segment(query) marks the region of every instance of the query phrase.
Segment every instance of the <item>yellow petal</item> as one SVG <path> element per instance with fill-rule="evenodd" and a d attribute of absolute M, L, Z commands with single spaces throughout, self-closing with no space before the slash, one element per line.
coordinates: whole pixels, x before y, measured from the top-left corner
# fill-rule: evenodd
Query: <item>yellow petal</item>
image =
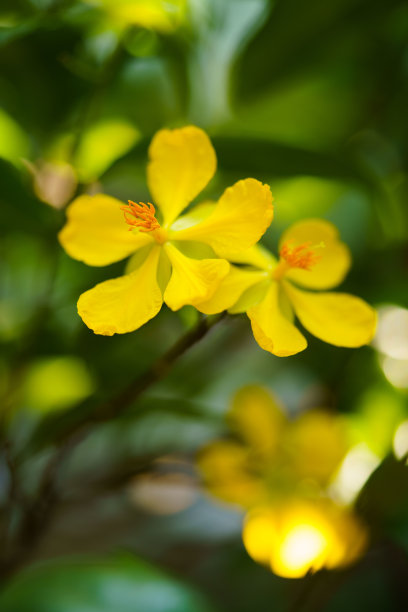
<path fill-rule="evenodd" d="M 213 495 L 227 502 L 241 505 L 245 507 L 258 503 L 264 492 L 263 485 L 258 476 L 252 473 L 248 449 L 242 445 L 231 440 L 224 440 L 210 443 L 199 452 L 197 459 L 197 467 L 203 478 L 205 486 Z"/>
<path fill-rule="evenodd" d="M 289 456 L 292 467 L 300 478 L 308 478 L 314 480 L 325 486 L 339 466 L 347 451 L 345 422 L 337 414 L 321 409 L 313 409 L 301 414 L 296 420 L 292 421 L 287 431 L 284 443 L 285 449 Z"/>
<path fill-rule="evenodd" d="M 302 244 L 310 243 L 310 248 L 321 258 L 310 270 L 298 269 L 292 269 L 286 274 L 287 278 L 303 286 L 316 289 L 328 289 L 336 286 L 342 282 L 351 265 L 351 256 L 348 247 L 339 240 L 339 234 L 337 228 L 329 222 L 321 219 L 309 219 L 294 224 L 285 231 L 280 240 L 280 249 L 284 243 L 290 242 L 295 246 Z M 322 244 L 315 249 L 312 247 Z"/>
<path fill-rule="evenodd" d="M 303 350 L 307 347 L 306 339 L 282 312 L 279 303 L 279 287 L 277 283 L 273 282 L 264 299 L 257 305 L 250 308 L 247 313 L 251 321 L 252 329 L 255 339 L 262 348 L 277 356 L 282 357 L 293 355 Z"/>
<path fill-rule="evenodd" d="M 67 209 L 67 222 L 59 234 L 59 239 L 63 247 L 71 257 L 93 266 L 104 266 L 120 260 L 135 252 L 135 251 L 153 241 L 152 237 L 148 234 L 135 231 L 129 231 L 129 226 L 125 221 L 123 212 L 119 207 L 124 204 L 116 199 L 103 194 L 93 196 L 83 195 L 75 199 Z"/>
<path fill-rule="evenodd" d="M 274 508 L 265 506 L 259 506 L 254 508 L 252 507 L 245 518 L 242 534 L 243 543 L 250 557 L 259 563 L 268 566 L 270 563 L 273 552 L 279 547 L 280 541 L 280 535 L 279 531 L 280 519 L 278 512 Z"/>
<path fill-rule="evenodd" d="M 149 155 L 150 159 L 147 171 L 149 187 L 155 203 L 159 206 L 163 215 L 165 225 L 169 226 L 186 206 L 202 191 L 214 175 L 216 168 L 216 156 L 211 143 L 205 132 L 194 126 L 188 126 L 180 129 L 159 131 L 153 139 L 149 149 Z"/>
<path fill-rule="evenodd" d="M 231 253 L 226 259 L 234 263 L 246 264 L 264 270 L 270 271 L 276 266 L 277 262 L 276 258 L 264 247 L 260 244 L 257 244 L 245 250 L 238 253 Z"/>
<path fill-rule="evenodd" d="M 201 222 L 183 230 L 174 233 L 174 240 L 198 240 L 210 245 L 218 255 L 222 257 L 248 249 L 254 245 L 262 236 L 272 221 L 273 214 L 272 195 L 269 187 L 254 179 L 246 179 L 237 182 L 226 190 L 219 200 L 212 213 Z"/>
<path fill-rule="evenodd" d="M 124 274 L 129 274 L 138 269 L 143 262 L 144 262 L 155 245 L 157 246 L 157 243 L 152 242 L 147 245 L 141 248 L 128 259 L 125 266 Z"/>
<path fill-rule="evenodd" d="M 227 309 L 230 314 L 238 314 L 247 312 L 250 308 L 260 303 L 264 298 L 268 291 L 270 287 L 270 278 L 268 277 L 245 290 L 239 298 L 234 305 Z"/>
<path fill-rule="evenodd" d="M 195 304 L 196 308 L 200 311 L 206 314 L 215 314 L 228 309 L 233 306 L 244 292 L 250 287 L 262 281 L 265 277 L 265 273 L 261 271 L 251 271 L 243 270 L 234 266 L 231 266 L 229 274 L 222 280 L 218 288 L 209 300 Z"/>
<path fill-rule="evenodd" d="M 228 274 L 230 267 L 227 261 L 220 259 L 203 259 L 199 260 L 190 258 L 184 255 L 173 245 L 168 243 L 164 248 L 171 262 L 173 268 L 171 277 L 164 294 L 164 300 L 169 307 L 173 310 L 177 310 L 183 306 L 188 304 L 193 305 L 210 299 L 218 287 L 222 279 Z"/>
<path fill-rule="evenodd" d="M 97 334 L 109 335 L 134 331 L 156 315 L 160 310 L 162 303 L 162 295 L 156 279 L 157 266 L 161 248 L 156 247 L 151 251 L 146 260 L 139 268 L 130 274 L 100 283 L 90 290 L 81 295 L 78 301 L 78 312 L 85 324 Z"/>
<path fill-rule="evenodd" d="M 210 215 L 214 210 L 216 206 L 215 202 L 208 200 L 196 205 L 190 210 L 185 214 L 177 218 L 177 219 L 171 226 L 171 231 L 177 232 L 184 229 L 188 228 L 202 221 Z"/>
<path fill-rule="evenodd" d="M 227 418 L 232 428 L 246 443 L 255 457 L 264 461 L 274 455 L 278 448 L 286 422 L 286 418 L 281 408 L 267 389 L 257 385 L 247 385 L 239 390 L 235 395 L 230 409 L 227 414 Z"/>
<path fill-rule="evenodd" d="M 304 327 L 315 336 L 324 341 L 337 346 L 350 347 L 358 347 L 370 342 L 374 335 L 376 324 L 376 315 L 375 310 L 360 298 L 347 294 L 330 292 L 318 293 L 307 292 L 296 288 L 288 282 L 284 282 L 284 287 L 298 317 Z"/>

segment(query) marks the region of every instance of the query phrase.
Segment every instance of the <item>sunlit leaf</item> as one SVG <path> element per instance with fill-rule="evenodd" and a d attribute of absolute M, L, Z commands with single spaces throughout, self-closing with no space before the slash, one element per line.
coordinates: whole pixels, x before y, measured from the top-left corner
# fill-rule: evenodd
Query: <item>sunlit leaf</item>
<path fill-rule="evenodd" d="M 12 162 L 20 161 L 22 157 L 27 156 L 29 151 L 29 143 L 27 135 L 14 119 L 8 115 L 5 111 L 0 108 L 0 156 Z"/>
<path fill-rule="evenodd" d="M 86 364 L 80 358 L 65 356 L 44 358 L 32 364 L 28 372 L 23 389 L 23 393 L 26 406 L 36 411 L 43 412 L 65 409 L 86 398 L 93 392 L 94 385 Z"/>
<path fill-rule="evenodd" d="M 109 119 L 93 125 L 84 133 L 75 157 L 75 165 L 82 180 L 86 182 L 96 179 L 108 169 L 115 160 L 127 153 L 138 140 L 139 136 L 139 131 L 128 122 L 117 119 Z"/>

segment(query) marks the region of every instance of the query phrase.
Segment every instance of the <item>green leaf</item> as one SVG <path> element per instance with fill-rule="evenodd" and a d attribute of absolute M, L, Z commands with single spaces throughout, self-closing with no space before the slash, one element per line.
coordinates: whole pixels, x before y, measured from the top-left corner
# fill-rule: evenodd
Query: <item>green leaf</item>
<path fill-rule="evenodd" d="M 0 132 L 2 136 L 0 143 L 0 156 L 3 158 L 12 162 L 19 162 L 22 157 L 27 157 L 29 153 L 29 143 L 28 138 L 17 122 L 2 109 L 0 107 Z"/>
<path fill-rule="evenodd" d="M 139 133 L 137 129 L 128 122 L 120 119 L 108 119 L 93 125 L 84 133 L 79 148 L 75 157 L 75 164 L 79 172 L 81 179 L 86 182 L 96 179 L 108 169 L 114 161 L 122 156 L 130 150 L 139 139 Z"/>
<path fill-rule="evenodd" d="M 74 356 L 64 356 L 43 357 L 31 364 L 26 378 L 23 384 L 23 390 L 25 402 L 28 408 L 39 413 L 65 410 L 91 395 L 94 390 L 94 385 L 86 364 L 83 360 Z"/>
<path fill-rule="evenodd" d="M 20 38 L 22 38 L 34 31 L 39 26 L 39 19 L 36 17 L 27 17 L 23 18 L 21 15 L 21 20 L 17 18 L 17 23 L 8 23 L 4 23 L 4 18 L 0 26 L 0 47 L 5 46 Z"/>
<path fill-rule="evenodd" d="M 85 559 L 49 563 L 33 567 L 25 571 L 13 580 L 0 595 L 0 609 L 9 612 L 32 612 L 36 610 L 43 612 L 210 612 L 211 609 L 201 596 L 192 589 L 142 560 L 133 558 L 107 559 Z"/>

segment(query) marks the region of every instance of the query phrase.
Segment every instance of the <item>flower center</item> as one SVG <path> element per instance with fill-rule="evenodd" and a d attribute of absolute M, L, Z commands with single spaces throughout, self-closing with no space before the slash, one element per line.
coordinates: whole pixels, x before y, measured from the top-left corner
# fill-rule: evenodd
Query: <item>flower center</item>
<path fill-rule="evenodd" d="M 155 216 L 155 207 L 150 203 L 147 204 L 140 202 L 138 204 L 128 199 L 128 205 L 121 206 L 121 209 L 124 213 L 125 222 L 130 226 L 128 231 L 132 231 L 135 228 L 144 233 L 151 232 L 156 241 L 161 244 L 166 241 L 166 233 L 161 227 Z"/>
<path fill-rule="evenodd" d="M 307 270 L 311 270 L 312 267 L 317 264 L 321 257 L 320 255 L 316 255 L 314 249 L 324 247 L 324 243 L 317 244 L 310 248 L 312 246 L 311 242 L 306 242 L 296 246 L 292 246 L 291 242 L 285 242 L 280 251 L 280 259 L 278 264 L 273 271 L 273 278 L 276 280 L 280 280 L 290 269 L 295 268 Z"/>

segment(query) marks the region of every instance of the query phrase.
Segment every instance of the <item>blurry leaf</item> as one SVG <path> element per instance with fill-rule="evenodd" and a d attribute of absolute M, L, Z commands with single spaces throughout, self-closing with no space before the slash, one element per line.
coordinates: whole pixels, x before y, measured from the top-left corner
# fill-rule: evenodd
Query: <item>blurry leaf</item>
<path fill-rule="evenodd" d="M 156 53 L 157 55 L 159 41 L 156 33 L 152 30 L 140 29 L 135 28 L 128 31 L 124 39 L 124 44 L 128 52 L 135 57 L 139 57 L 150 56 Z"/>
<path fill-rule="evenodd" d="M 356 507 L 361 516 L 365 518 L 369 524 L 376 528 L 383 527 L 385 523 L 394 517 L 402 508 L 406 509 L 408 504 L 408 467 L 405 460 L 398 460 L 393 455 L 389 455 L 383 462 L 372 474 L 366 483 L 359 496 L 356 502 Z"/>
<path fill-rule="evenodd" d="M 120 109 L 121 116 L 126 116 L 146 134 L 150 134 L 166 125 L 179 121 L 182 105 L 180 81 L 185 76 L 182 72 L 184 58 L 180 53 L 175 53 L 173 48 L 167 46 L 165 55 L 156 55 L 149 57 L 130 57 L 125 63 L 122 70 L 118 73 L 114 88 L 109 93 L 107 97 L 107 105 Z"/>
<path fill-rule="evenodd" d="M 192 328 L 198 321 L 199 317 L 199 313 L 194 307 L 190 306 L 185 306 L 179 310 L 178 314 L 181 320 L 187 329 Z"/>
<path fill-rule="evenodd" d="M 44 235 L 50 228 L 57 218 L 51 208 L 46 206 L 33 195 L 24 181 L 21 173 L 9 162 L 0 158 L 0 235 L 14 230 L 19 232 L 25 231 L 39 235 Z"/>
<path fill-rule="evenodd" d="M 351 438 L 354 444 L 363 442 L 375 453 L 379 456 L 382 457 L 391 450 L 392 442 L 396 427 L 400 424 L 403 419 L 405 414 L 403 398 L 388 385 L 377 385 L 376 387 L 370 388 L 364 393 L 356 407 L 356 411 L 348 416 L 349 429 Z"/>
<path fill-rule="evenodd" d="M 71 0 L 29 0 L 29 1 L 32 5 L 36 7 L 36 9 L 40 11 L 42 10 L 44 11 L 51 8 L 52 7 L 58 8 L 58 5 L 64 4 L 69 4 Z"/>
<path fill-rule="evenodd" d="M 287 143 L 319 150 L 329 149 L 343 142 L 353 133 L 361 112 L 361 108 L 365 101 L 359 90 L 351 85 L 349 76 L 320 69 L 315 73 L 305 75 L 302 79 L 285 80 L 282 84 L 246 105 L 241 107 L 237 118 L 230 127 L 251 134 L 261 133 L 266 137 Z"/>
<path fill-rule="evenodd" d="M 362 130 L 355 135 L 351 142 L 352 154 L 356 161 L 366 172 L 372 176 L 373 182 L 377 184 L 375 191 L 376 195 L 374 202 L 380 225 L 387 243 L 405 241 L 408 234 L 408 214 L 406 205 L 407 177 L 404 171 L 404 163 L 402 159 L 402 152 L 398 148 L 397 143 L 383 137 L 380 129 L 376 130 Z"/>
<path fill-rule="evenodd" d="M 210 0 L 202 2 L 192 2 L 192 18 L 197 35 L 197 38 L 189 56 L 189 69 L 191 93 L 190 110 L 190 115 L 195 121 L 205 125 L 213 125 L 221 122 L 229 117 L 229 95 L 231 71 L 234 60 L 252 34 L 263 24 L 268 8 L 268 2 L 264 0 Z"/>
<path fill-rule="evenodd" d="M 83 74 L 85 79 L 88 71 L 94 71 L 94 63 L 103 70 L 104 65 L 113 59 L 115 52 L 119 53 L 118 44 L 119 46 L 119 37 L 117 33 L 109 29 L 100 31 L 98 27 L 94 33 L 90 32 L 88 36 L 84 41 L 84 49 L 85 53 L 83 58 L 79 53 L 75 58 L 71 58 L 70 68 L 74 70 L 78 69 L 78 74 Z M 84 62 L 87 55 L 91 61 L 90 65 Z M 92 74 L 88 77 L 93 78 Z"/>
<path fill-rule="evenodd" d="M 95 388 L 85 363 L 80 358 L 65 356 L 51 358 L 41 359 L 30 366 L 23 388 L 24 401 L 28 408 L 43 412 L 63 410 L 90 396 Z"/>
<path fill-rule="evenodd" d="M 39 24 L 39 21 L 37 17 L 31 18 L 26 18 L 20 22 L 21 17 L 19 16 L 14 19 L 14 15 L 9 21 L 2 18 L 0 25 L 0 46 L 5 46 L 9 43 L 34 31 Z"/>
<path fill-rule="evenodd" d="M 280 223 L 295 221 L 303 217 L 308 218 L 320 215 L 324 215 L 333 205 L 347 190 L 347 185 L 338 181 L 333 181 L 310 176 L 297 176 L 286 180 L 274 181 L 273 186 L 273 194 L 275 199 L 279 206 L 278 214 Z"/>
<path fill-rule="evenodd" d="M 29 142 L 28 138 L 22 129 L 5 111 L 0 108 L 0 157 L 8 160 L 14 162 L 20 161 L 22 157 L 28 156 L 29 150 Z"/>
<path fill-rule="evenodd" d="M 35 317 L 38 309 L 42 309 L 49 287 L 53 272 L 53 267 L 56 260 L 50 257 L 50 252 L 43 243 L 30 236 L 24 236 L 18 234 L 9 236 L 0 243 L 0 275 L 2 281 L 0 285 L 0 340 L 14 339 L 24 332 L 27 340 L 27 328 Z"/>
<path fill-rule="evenodd" d="M 86 131 L 82 138 L 76 154 L 74 164 L 77 168 L 82 181 L 88 182 L 97 178 L 107 170 L 114 161 L 129 151 L 135 144 L 139 138 L 139 131 L 129 123 L 119 119 L 106 120 L 94 125 Z"/>
<path fill-rule="evenodd" d="M 36 610 L 43 612 L 208 612 L 212 609 L 198 593 L 140 559 L 97 560 L 93 559 L 64 562 L 55 562 L 31 568 L 19 575 L 0 595 L 0 609 L 9 612 L 32 612 Z"/>

